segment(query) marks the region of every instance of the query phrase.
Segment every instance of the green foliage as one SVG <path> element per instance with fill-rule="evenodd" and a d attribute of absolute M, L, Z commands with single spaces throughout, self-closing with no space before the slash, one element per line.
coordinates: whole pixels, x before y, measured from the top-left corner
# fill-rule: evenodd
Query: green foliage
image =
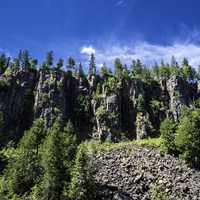
<path fill-rule="evenodd" d="M 55 69 L 58 70 L 59 70 L 63 67 L 63 63 L 64 63 L 63 59 L 59 58 L 56 64 L 56 65 Z"/>
<path fill-rule="evenodd" d="M 53 64 L 53 51 L 49 51 L 48 53 L 47 51 L 46 59 L 45 63 L 47 67 L 51 67 Z"/>
<path fill-rule="evenodd" d="M 103 78 L 109 78 L 107 77 L 112 76 L 112 74 L 111 70 L 107 67 L 105 63 L 104 63 L 102 67 L 101 66 L 101 70 L 100 73 Z"/>
<path fill-rule="evenodd" d="M 62 141 L 60 137 L 61 132 L 61 128 L 60 123 L 56 121 L 53 126 L 49 132 L 42 149 L 42 165 L 44 172 L 44 173 L 40 187 L 41 190 L 39 194 L 41 199 L 59 199 L 62 190 L 63 184 L 64 169 L 63 156 L 64 158 L 63 152 L 63 148 Z"/>
<path fill-rule="evenodd" d="M 124 65 L 123 70 L 122 76 L 123 78 L 123 79 L 127 80 L 125 79 L 129 79 L 130 76 L 130 72 L 127 65 Z"/>
<path fill-rule="evenodd" d="M 140 112 L 144 112 L 145 110 L 145 103 L 144 98 L 142 94 L 139 94 L 137 100 L 137 111 Z"/>
<path fill-rule="evenodd" d="M 116 77 L 111 76 L 105 80 L 103 84 L 103 89 L 104 87 L 105 94 L 108 94 L 112 92 L 117 90 L 118 88 L 119 90 L 119 85 L 118 81 Z"/>
<path fill-rule="evenodd" d="M 120 147 L 123 147 L 129 145 L 136 145 L 143 146 L 148 145 L 158 148 L 160 148 L 161 144 L 161 139 L 159 138 L 150 138 L 146 139 L 137 140 L 129 141 L 122 141 L 118 143 L 115 143 L 109 140 L 105 142 L 100 144 L 100 142 L 94 141 L 90 141 L 87 146 L 87 147 L 91 148 L 90 147 L 94 149 L 95 150 L 108 150 Z"/>
<path fill-rule="evenodd" d="M 70 189 L 69 194 L 70 198 L 74 200 L 90 200 L 95 199 L 95 191 L 94 184 L 92 178 L 91 171 L 91 167 L 89 161 L 89 157 L 87 151 L 88 151 L 86 145 L 84 144 L 80 144 L 76 155 L 75 164 L 73 168 L 72 175 L 72 180 Z"/>
<path fill-rule="evenodd" d="M 164 107 L 163 102 L 155 99 L 154 99 L 150 101 L 150 106 L 154 114 L 158 113 L 158 111 L 159 113 L 161 109 L 162 111 Z"/>
<path fill-rule="evenodd" d="M 69 186 L 71 178 L 70 172 L 72 168 L 73 164 L 73 160 L 75 155 L 76 149 L 76 141 L 74 128 L 71 122 L 69 120 L 67 124 L 63 129 L 60 122 L 56 120 L 53 126 L 49 131 L 44 143 L 41 149 L 41 163 L 43 174 L 38 182 L 33 189 L 32 196 L 36 199 L 50 199 L 55 200 L 59 199 L 64 196 L 67 198 L 63 191 L 64 190 L 68 191 Z"/>
<path fill-rule="evenodd" d="M 160 75 L 160 71 L 159 66 L 156 62 L 152 67 L 152 76 L 155 80 L 159 80 Z"/>
<path fill-rule="evenodd" d="M 20 63 L 19 58 L 14 58 L 12 63 L 11 68 L 14 70 L 18 69 L 20 67 Z"/>
<path fill-rule="evenodd" d="M 30 60 L 30 64 L 31 68 L 36 68 L 36 67 L 38 64 L 38 60 L 33 58 L 31 59 Z"/>
<path fill-rule="evenodd" d="M 162 188 L 157 186 L 156 184 L 151 184 L 150 187 L 150 199 L 153 200 L 169 200 L 169 197 L 167 193 L 165 192 L 164 192 Z"/>
<path fill-rule="evenodd" d="M 0 74 L 3 74 L 4 73 L 8 66 L 8 62 L 9 60 L 4 53 L 2 54 L 0 54 Z"/>
<path fill-rule="evenodd" d="M 9 77 L 12 73 L 12 69 L 11 68 L 7 68 L 4 73 L 3 75 L 6 77 Z"/>
<path fill-rule="evenodd" d="M 185 58 L 184 58 L 182 63 L 181 72 L 182 76 L 187 80 L 190 81 L 194 79 L 197 75 L 195 70 L 190 66 L 188 60 Z"/>
<path fill-rule="evenodd" d="M 96 66 L 95 57 L 93 53 L 92 53 L 90 57 L 89 63 L 89 67 L 88 76 L 91 77 L 92 75 L 96 75 Z"/>
<path fill-rule="evenodd" d="M 21 65 L 23 69 L 27 69 L 30 68 L 31 64 L 30 66 L 30 61 L 29 54 L 28 50 L 24 50 L 20 52 L 22 53 L 21 54 L 20 59 Z"/>
<path fill-rule="evenodd" d="M 195 110 L 187 108 L 184 111 L 176 132 L 175 140 L 175 144 L 176 144 L 179 151 L 180 151 L 181 157 L 187 161 L 191 164 L 197 167 L 199 167 L 200 163 L 200 117 L 200 109 L 195 109 Z"/>
<path fill-rule="evenodd" d="M 175 140 L 176 123 L 171 119 L 170 118 L 166 118 L 161 124 L 160 126 L 161 142 L 162 140 L 161 145 L 161 149 L 169 153 L 174 153 L 176 151 Z"/>
<path fill-rule="evenodd" d="M 123 70 L 121 62 L 119 58 L 117 58 L 116 57 L 114 66 L 115 68 L 115 76 L 119 79 L 123 78 L 122 77 Z"/>
<path fill-rule="evenodd" d="M 90 105 L 89 96 L 87 95 L 81 95 L 81 94 L 77 97 L 76 102 L 75 111 L 77 115 L 77 116 L 81 116 L 79 115 L 86 113 L 84 114 L 89 113 L 90 109 Z"/>
<path fill-rule="evenodd" d="M 71 121 L 69 120 L 64 128 L 62 137 L 63 140 L 64 152 L 65 150 L 64 155 L 64 161 L 68 162 L 68 163 L 65 164 L 69 167 L 69 162 L 71 161 L 74 159 L 76 150 L 77 148 L 77 143 L 76 139 L 75 130 L 73 125 Z M 71 162 L 70 166 L 72 164 Z"/>
<path fill-rule="evenodd" d="M 43 125 L 43 120 L 39 119 L 34 122 L 34 123 L 32 127 L 29 131 L 26 131 L 17 148 L 15 153 L 16 155 L 15 159 L 10 159 L 8 165 L 6 169 L 3 177 L 1 181 L 1 183 L 3 182 L 4 187 L 1 187 L 1 193 L 7 193 L 9 197 L 17 195 L 22 195 L 26 193 L 24 192 L 30 191 L 31 188 L 34 184 L 41 173 L 41 168 L 39 164 L 39 147 L 41 143 L 45 136 L 45 133 Z"/>
<path fill-rule="evenodd" d="M 145 66 L 143 67 L 142 78 L 143 80 L 149 82 L 147 81 L 151 80 L 150 70 Z"/>
<path fill-rule="evenodd" d="M 140 60 L 139 59 L 135 60 L 137 61 L 133 60 L 132 65 L 132 72 L 134 77 L 141 78 L 142 76 L 143 70 L 143 66 Z"/>
<path fill-rule="evenodd" d="M 9 85 L 8 81 L 4 79 L 0 79 L 0 90 L 3 90 L 9 87 Z"/>
<path fill-rule="evenodd" d="M 99 107 L 98 108 L 95 114 L 98 118 L 106 118 L 108 113 L 107 112 L 106 108 L 104 108 L 106 107 L 102 105 Z"/>
<path fill-rule="evenodd" d="M 40 67 L 40 68 L 44 70 L 48 70 L 49 68 L 49 67 L 44 61 Z"/>
<path fill-rule="evenodd" d="M 0 112 L 0 150 L 1 148 L 2 147 L 6 144 L 7 140 L 7 136 L 5 128 L 5 122 L 3 112 Z"/>
<path fill-rule="evenodd" d="M 151 78 L 151 74 L 149 69 L 144 65 L 142 63 L 138 58 L 135 62 L 135 60 L 132 61 L 131 69 L 131 73 L 133 78 L 141 79 L 145 81 L 149 81 Z"/>
<path fill-rule="evenodd" d="M 68 70 L 73 70 L 76 64 L 75 60 L 73 59 L 75 58 L 69 57 L 67 62 L 67 66 Z"/>
<path fill-rule="evenodd" d="M 79 77 L 84 78 L 85 78 L 85 75 L 82 64 L 80 62 L 78 69 L 78 77 L 81 78 Z"/>
<path fill-rule="evenodd" d="M 200 98 L 197 98 L 195 101 L 195 106 L 198 108 L 200 108 Z"/>
<path fill-rule="evenodd" d="M 164 64 L 164 62 L 162 62 L 160 68 L 160 77 L 165 79 L 169 79 L 171 74 L 171 70 L 169 66 L 169 65 Z"/>

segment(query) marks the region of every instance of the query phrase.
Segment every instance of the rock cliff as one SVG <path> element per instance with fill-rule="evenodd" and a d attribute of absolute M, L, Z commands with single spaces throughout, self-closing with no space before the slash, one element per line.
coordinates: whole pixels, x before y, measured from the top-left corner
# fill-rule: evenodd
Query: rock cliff
<path fill-rule="evenodd" d="M 102 140 L 110 139 L 114 140 L 144 138 L 157 134 L 160 122 L 167 116 L 171 115 L 177 121 L 180 116 L 181 108 L 185 105 L 190 106 L 198 95 L 198 88 L 196 83 L 189 82 L 179 77 L 173 76 L 168 80 L 165 80 L 145 82 L 139 79 L 131 79 L 119 80 L 113 77 L 107 81 L 97 75 L 89 79 L 85 77 L 73 76 L 71 72 L 66 72 L 59 70 L 53 70 L 19 69 L 10 71 L 0 76 L 0 111 L 3 116 L 6 128 L 10 137 L 15 138 L 21 137 L 23 131 L 30 127 L 34 119 L 41 117 L 43 118 L 47 127 L 51 126 L 55 118 L 59 118 L 63 122 L 69 119 L 74 122 L 76 128 L 81 139 L 92 137 L 96 137 Z"/>

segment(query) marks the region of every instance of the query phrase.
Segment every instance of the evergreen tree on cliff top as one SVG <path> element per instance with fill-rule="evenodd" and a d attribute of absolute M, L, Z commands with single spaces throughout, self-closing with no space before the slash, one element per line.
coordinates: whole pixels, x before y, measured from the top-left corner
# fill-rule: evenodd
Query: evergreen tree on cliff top
<path fill-rule="evenodd" d="M 90 57 L 89 64 L 89 66 L 88 77 L 91 78 L 91 76 L 96 75 L 96 66 L 95 57 L 93 53 L 92 53 Z"/>

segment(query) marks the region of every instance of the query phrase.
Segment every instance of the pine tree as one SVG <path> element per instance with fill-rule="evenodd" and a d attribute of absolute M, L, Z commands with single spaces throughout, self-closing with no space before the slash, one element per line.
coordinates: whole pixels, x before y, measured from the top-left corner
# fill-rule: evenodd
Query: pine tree
<path fill-rule="evenodd" d="M 126 64 L 122 67 L 123 71 L 123 76 L 122 74 L 123 78 L 128 79 L 129 77 L 130 72 L 127 65 Z"/>
<path fill-rule="evenodd" d="M 44 70 L 48 70 L 49 68 L 49 66 L 45 63 L 47 62 L 43 62 L 41 66 L 39 67 Z"/>
<path fill-rule="evenodd" d="M 50 199 L 55 200 L 60 199 L 63 183 L 64 168 L 63 159 L 63 154 L 62 147 L 61 143 L 62 143 L 60 136 L 61 132 L 61 128 L 60 124 L 57 120 L 49 132 L 44 144 L 43 148 L 42 157 L 42 164 L 44 171 L 43 181 L 41 186 L 41 190 L 42 189 L 40 198 L 43 199 Z"/>
<path fill-rule="evenodd" d="M 30 64 L 31 68 L 36 68 L 37 64 L 38 64 L 38 60 L 33 58 L 30 60 Z"/>
<path fill-rule="evenodd" d="M 171 74 L 171 71 L 169 65 L 164 63 L 164 61 L 161 61 L 160 68 L 160 77 L 164 79 L 169 79 Z"/>
<path fill-rule="evenodd" d="M 101 68 L 101 72 L 100 73 L 103 78 L 106 78 L 112 74 L 112 73 L 106 65 L 105 62 Z"/>
<path fill-rule="evenodd" d="M 45 136 L 45 130 L 43 125 L 44 123 L 42 119 L 37 119 L 33 124 L 32 128 L 24 133 L 24 135 L 20 142 L 16 151 L 17 156 L 15 161 L 11 160 L 10 159 L 7 169 L 5 173 L 5 177 L 9 177 L 6 184 L 5 185 L 5 189 L 6 189 L 10 190 L 8 192 L 12 194 L 18 194 L 22 195 L 26 192 L 30 191 L 31 187 L 33 186 L 37 179 L 41 174 L 41 168 L 39 162 L 39 147 L 43 140 Z"/>
<path fill-rule="evenodd" d="M 175 138 L 175 144 L 177 148 L 181 154 L 181 157 L 187 161 L 192 165 L 198 168 L 200 168 L 200 119 L 200 109 L 196 109 L 186 108 L 186 109 L 182 111 L 182 118 L 181 116 L 180 122 L 176 131 Z"/>
<path fill-rule="evenodd" d="M 115 76 L 120 79 L 122 78 L 123 68 L 121 62 L 122 61 L 118 58 L 116 58 L 115 61 L 115 66 L 114 64 L 115 70 Z"/>
<path fill-rule="evenodd" d="M 144 112 L 145 110 L 145 102 L 144 98 L 142 94 L 139 94 L 137 100 L 137 111 L 140 112 Z"/>
<path fill-rule="evenodd" d="M 21 53 L 21 65 L 23 69 L 26 69 L 30 68 L 31 64 L 30 66 L 29 54 L 28 50 L 23 50 Z"/>
<path fill-rule="evenodd" d="M 180 73 L 180 71 L 178 63 L 173 55 L 171 59 L 170 69 L 170 73 L 178 76 Z"/>
<path fill-rule="evenodd" d="M 143 66 L 140 60 L 138 58 L 137 60 L 132 62 L 132 72 L 135 77 L 140 78 L 142 77 L 143 70 Z"/>
<path fill-rule="evenodd" d="M 76 64 L 75 60 L 71 57 L 68 58 L 67 66 L 68 70 L 73 71 L 71 70 L 75 70 L 74 69 L 76 65 Z"/>
<path fill-rule="evenodd" d="M 155 80 L 159 80 L 160 75 L 160 71 L 159 66 L 156 62 L 152 67 L 152 75 Z"/>
<path fill-rule="evenodd" d="M 89 62 L 89 67 L 88 76 L 90 77 L 94 75 L 96 75 L 96 67 L 95 58 L 94 54 L 91 54 Z"/>
<path fill-rule="evenodd" d="M 53 64 L 53 51 L 49 51 L 46 56 L 46 61 L 45 62 L 48 68 L 52 66 Z"/>
<path fill-rule="evenodd" d="M 76 149 L 76 145 L 75 132 L 72 123 L 69 121 L 63 131 L 60 121 L 56 120 L 49 132 L 42 149 L 43 149 L 42 154 L 42 164 L 44 172 L 44 176 L 43 177 L 42 182 L 38 188 L 39 188 L 38 196 L 42 199 L 50 199 L 55 200 L 60 199 L 63 192 L 64 187 L 68 188 L 70 180 L 70 173 L 71 167 L 73 163 L 72 161 L 74 157 Z"/>
<path fill-rule="evenodd" d="M 185 58 L 184 57 L 182 64 L 182 68 L 181 68 L 183 76 L 183 77 L 189 81 L 194 79 L 195 75 L 195 70 L 193 69 L 192 68 L 189 64 L 188 60 Z"/>
<path fill-rule="evenodd" d="M 19 65 L 21 68 L 22 64 L 22 50 L 20 50 L 18 54 L 17 58 L 19 61 Z"/>
<path fill-rule="evenodd" d="M 82 63 L 79 64 L 78 73 L 78 77 L 80 77 L 85 78 L 85 74 L 83 68 Z"/>
<path fill-rule="evenodd" d="M 19 58 L 14 58 L 12 64 L 12 69 L 16 70 L 17 69 L 20 67 L 20 63 Z"/>
<path fill-rule="evenodd" d="M 95 191 L 94 184 L 93 184 L 90 166 L 89 159 L 87 152 L 87 148 L 84 144 L 80 144 L 76 155 L 75 163 L 72 174 L 72 178 L 71 185 L 69 193 L 70 197 L 70 199 L 81 200 L 89 200 L 96 199 L 95 196 Z"/>
<path fill-rule="evenodd" d="M 178 64 L 176 60 L 175 56 L 172 56 L 171 59 L 171 66 L 173 67 L 177 67 L 178 65 Z"/>
<path fill-rule="evenodd" d="M 3 147 L 3 144 L 4 146 L 7 140 L 7 136 L 5 128 L 5 124 L 3 112 L 0 111 L 0 139 L 1 137 L 0 143 L 0 147 Z"/>
<path fill-rule="evenodd" d="M 143 70 L 142 74 L 142 77 L 144 81 L 149 81 L 151 78 L 150 71 L 144 64 L 143 68 L 142 72 Z"/>
<path fill-rule="evenodd" d="M 6 68 L 7 59 L 5 54 L 3 53 L 1 54 L 0 55 L 0 74 L 3 74 L 5 72 Z"/>
<path fill-rule="evenodd" d="M 176 123 L 174 122 L 175 121 L 169 118 L 167 118 L 161 123 L 160 127 L 161 139 L 162 143 L 161 141 L 161 147 L 163 150 L 168 152 L 169 153 L 174 153 L 176 151 L 175 142 Z"/>
<path fill-rule="evenodd" d="M 56 70 L 60 70 L 63 66 L 63 64 L 64 62 L 62 58 L 59 58 L 56 64 Z"/>

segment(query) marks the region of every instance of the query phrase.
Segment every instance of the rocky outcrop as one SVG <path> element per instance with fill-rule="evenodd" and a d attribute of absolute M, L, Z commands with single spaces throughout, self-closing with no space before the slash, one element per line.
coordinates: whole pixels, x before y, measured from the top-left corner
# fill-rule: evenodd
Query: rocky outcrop
<path fill-rule="evenodd" d="M 35 97 L 34 110 L 35 118 L 39 118 L 40 117 L 44 119 L 45 124 L 47 127 L 51 126 L 56 117 L 62 121 L 64 121 L 66 114 L 66 107 L 68 102 L 66 100 L 66 92 L 65 88 L 68 84 L 64 73 L 60 71 L 55 71 L 47 70 L 49 71 L 44 70 L 40 70 L 39 73 L 39 79 L 37 84 Z"/>
<path fill-rule="evenodd" d="M 196 83 L 189 82 L 181 77 L 173 76 L 168 80 L 161 80 L 160 83 L 153 81 L 148 83 L 141 80 L 128 78 L 123 80 L 119 80 L 115 77 L 111 77 L 108 81 L 99 76 L 92 76 L 88 79 L 82 76 L 73 77 L 71 72 L 66 72 L 59 70 L 51 69 L 47 70 L 25 69 L 19 69 L 17 70 L 9 70 L 0 77 L 0 111 L 3 115 L 6 128 L 12 136 L 17 137 L 21 135 L 25 129 L 30 127 L 34 119 L 41 117 L 44 119 L 46 127 L 50 127 L 54 121 L 55 118 L 59 118 L 63 122 L 69 119 L 73 122 L 81 138 L 96 137 L 102 140 L 110 139 L 115 141 L 123 139 L 139 139 L 149 137 L 158 132 L 160 123 L 166 116 L 172 116 L 176 121 L 179 119 L 181 110 L 185 105 L 190 106 L 198 95 L 198 88 Z"/>
<path fill-rule="evenodd" d="M 33 120 L 40 117 L 44 119 L 46 127 L 50 127 L 56 117 L 63 121 L 70 117 L 73 110 L 76 93 L 78 87 L 75 80 L 65 72 L 62 71 L 50 70 L 22 69 L 18 70 L 12 71 L 0 77 L 0 83 L 2 87 L 0 90 L 0 110 L 3 114 L 4 121 L 6 129 L 9 130 L 11 137 L 18 137 L 22 134 L 24 130 L 29 128 L 32 124 Z"/>
<path fill-rule="evenodd" d="M 127 146 L 116 147 L 109 150 L 99 150 L 93 155 L 92 164 L 93 176 L 95 184 L 98 189 L 97 194 L 99 199 L 112 200 L 116 199 L 133 200 L 150 200 L 153 195 L 155 199 L 161 199 L 161 197 L 171 200 L 179 199 L 184 200 L 195 200 L 200 199 L 200 189 L 199 185 L 200 177 L 200 172 L 189 168 L 185 163 L 169 155 L 161 153 L 158 149 L 148 146 L 127 145 Z"/>
<path fill-rule="evenodd" d="M 149 114 L 147 113 L 138 112 L 137 114 L 136 121 L 136 138 L 137 140 L 146 138 L 151 137 L 151 133 L 153 132 L 153 127 L 149 118 Z"/>
<path fill-rule="evenodd" d="M 21 70 L 17 71 L 9 71 L 4 75 L 0 77 L 0 82 L 1 86 L 0 93 L 0 110 L 3 114 L 4 122 L 5 126 L 9 132 L 8 134 L 13 138 L 18 138 L 24 129 L 26 129 L 31 126 L 34 117 L 33 115 L 34 95 L 34 91 L 36 83 L 37 83 L 38 75 L 36 70 Z"/>
<path fill-rule="evenodd" d="M 196 94 L 197 94 L 197 84 L 192 82 L 190 83 L 184 79 L 180 77 L 178 77 L 174 75 L 170 79 L 166 81 L 166 89 L 168 93 L 169 97 L 169 112 L 173 117 L 175 121 L 178 121 L 181 113 L 181 109 L 185 106 L 188 106 L 192 104 Z"/>
<path fill-rule="evenodd" d="M 92 103 L 94 111 L 95 114 L 94 114 L 96 122 L 96 130 L 93 135 L 103 141 L 108 140 L 115 140 L 119 139 L 120 125 L 120 106 L 119 108 L 120 102 L 120 98 L 117 94 L 111 93 L 113 94 L 99 96 L 97 99 L 93 99 Z"/>

